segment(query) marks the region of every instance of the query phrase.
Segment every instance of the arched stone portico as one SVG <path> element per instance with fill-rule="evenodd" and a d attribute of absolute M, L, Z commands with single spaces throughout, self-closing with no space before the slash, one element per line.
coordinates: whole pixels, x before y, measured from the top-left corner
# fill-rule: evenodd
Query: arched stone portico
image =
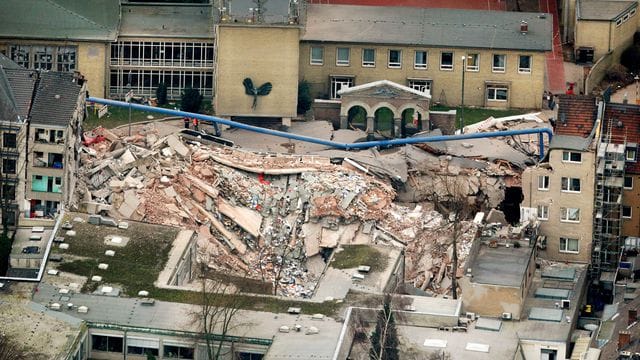
<path fill-rule="evenodd" d="M 389 109 L 393 115 L 392 137 L 401 137 L 404 132 L 402 117 L 405 110 L 412 109 L 419 114 L 420 124 L 419 128 L 424 129 L 429 129 L 429 117 L 428 112 L 431 96 L 429 93 L 423 92 L 386 80 L 382 80 L 345 89 L 339 92 L 341 99 L 340 124 L 340 128 L 350 128 L 349 120 L 350 109 L 357 107 L 363 108 L 366 113 L 366 132 L 372 135 L 381 124 L 376 124 L 376 112 L 381 109 Z"/>

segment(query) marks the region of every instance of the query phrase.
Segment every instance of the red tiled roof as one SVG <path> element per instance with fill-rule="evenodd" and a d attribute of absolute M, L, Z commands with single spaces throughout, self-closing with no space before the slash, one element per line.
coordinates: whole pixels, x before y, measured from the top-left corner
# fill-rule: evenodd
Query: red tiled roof
<path fill-rule="evenodd" d="M 401 6 L 425 8 L 449 8 L 464 9 L 487 10 L 495 10 L 506 11 L 506 1 L 496 0 L 468 0 L 462 1 L 440 0 L 310 0 L 309 3 L 314 4 L 352 5 L 375 6 Z"/>
<path fill-rule="evenodd" d="M 555 134 L 562 135 L 566 135 L 579 136 L 585 138 L 592 132 L 594 123 L 597 116 L 597 108 L 594 96 L 586 95 L 560 95 L 559 100 L 558 117 L 554 130 Z"/>
<path fill-rule="evenodd" d="M 620 143 L 624 141 L 637 144 L 640 142 L 640 106 L 630 104 L 608 103 L 605 108 L 605 112 L 603 122 L 603 136 L 609 135 L 609 127 L 611 132 L 611 141 L 615 143 Z M 640 161 L 634 162 L 627 162 L 625 171 L 631 173 L 640 174 Z M 638 153 L 635 158 L 638 160 Z"/>

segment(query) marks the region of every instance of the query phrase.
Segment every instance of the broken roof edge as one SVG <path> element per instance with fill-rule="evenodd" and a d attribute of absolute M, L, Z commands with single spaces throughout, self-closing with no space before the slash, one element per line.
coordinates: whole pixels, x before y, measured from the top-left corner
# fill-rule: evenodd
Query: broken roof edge
<path fill-rule="evenodd" d="M 374 88 L 383 85 L 387 85 L 395 88 L 427 99 L 431 99 L 431 95 L 430 92 L 422 92 L 412 88 L 391 81 L 384 79 L 386 80 L 380 80 L 359 85 L 353 87 L 349 87 L 345 89 L 338 91 L 338 95 L 346 95 L 371 88 Z"/>

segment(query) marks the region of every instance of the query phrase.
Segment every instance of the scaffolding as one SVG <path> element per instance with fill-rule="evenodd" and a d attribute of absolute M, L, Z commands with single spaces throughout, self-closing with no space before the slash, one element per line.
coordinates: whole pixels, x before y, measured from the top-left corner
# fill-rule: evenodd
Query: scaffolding
<path fill-rule="evenodd" d="M 592 266 L 591 271 L 592 278 L 597 279 L 604 273 L 616 272 L 617 264 L 622 247 L 621 237 L 622 219 L 622 201 L 625 171 L 625 160 L 626 136 L 612 136 L 612 122 L 611 118 L 607 125 L 607 133 L 603 135 L 597 151 L 596 168 L 593 231 Z"/>

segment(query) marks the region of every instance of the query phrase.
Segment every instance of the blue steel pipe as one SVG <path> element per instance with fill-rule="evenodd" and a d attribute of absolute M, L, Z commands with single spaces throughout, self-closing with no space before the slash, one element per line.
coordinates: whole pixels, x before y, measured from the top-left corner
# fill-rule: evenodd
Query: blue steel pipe
<path fill-rule="evenodd" d="M 531 134 L 539 134 L 540 159 L 544 158 L 543 134 L 547 133 L 550 142 L 554 133 L 548 128 L 538 128 L 467 134 L 423 137 L 400 138 L 396 139 L 371 141 L 355 143 L 342 143 L 296 134 L 254 126 L 208 115 L 193 113 L 177 110 L 130 103 L 120 101 L 90 97 L 86 101 L 102 104 L 139 110 L 159 113 L 174 116 L 196 118 L 202 121 L 226 125 L 259 133 L 318 144 L 346 150 L 357 149 L 362 149 L 374 147 L 387 147 L 395 145 L 401 145 L 445 141 L 484 138 Z"/>

